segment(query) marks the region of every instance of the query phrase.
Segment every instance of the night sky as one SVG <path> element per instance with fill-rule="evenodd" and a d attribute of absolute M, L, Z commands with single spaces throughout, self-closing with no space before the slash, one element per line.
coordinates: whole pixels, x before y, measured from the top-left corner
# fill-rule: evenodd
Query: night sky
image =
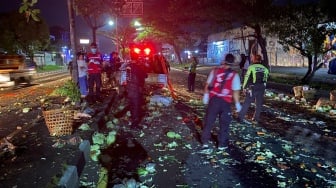
<path fill-rule="evenodd" d="M 46 21 L 49 27 L 56 26 L 60 26 L 69 31 L 69 21 L 67 4 L 67 0 L 39 0 L 35 7 L 41 10 L 41 17 Z M 77 17 L 76 22 L 76 28 L 77 38 L 91 38 L 92 34 L 91 35 L 91 30 L 87 27 L 86 23 L 79 17 Z M 0 12 L 18 11 L 21 4 L 23 0 L 0 0 Z M 111 53 L 113 46 L 110 40 L 104 37 L 97 35 L 97 39 L 100 44 L 99 47 L 103 53 Z"/>

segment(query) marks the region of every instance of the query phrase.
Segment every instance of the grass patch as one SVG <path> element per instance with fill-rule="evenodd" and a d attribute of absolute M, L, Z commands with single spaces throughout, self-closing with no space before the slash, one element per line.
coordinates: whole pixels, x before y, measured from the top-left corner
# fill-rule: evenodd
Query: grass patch
<path fill-rule="evenodd" d="M 181 63 L 183 64 L 175 63 L 170 63 L 170 66 L 180 70 L 188 70 L 188 69 L 190 65 L 190 63 Z M 209 65 L 198 64 L 197 68 L 198 67 L 206 66 L 206 67 Z"/>
<path fill-rule="evenodd" d="M 183 64 L 177 63 L 170 63 L 171 67 L 173 67 L 177 69 L 181 69 L 179 70 L 185 69 L 186 66 L 188 68 L 190 64 L 188 63 L 181 63 Z"/>
<path fill-rule="evenodd" d="M 287 76 L 270 75 L 269 79 L 268 80 L 268 81 L 273 82 L 285 84 L 294 85 L 302 85 L 300 81 L 301 80 L 295 77 Z"/>
<path fill-rule="evenodd" d="M 37 72 L 41 73 L 39 72 L 46 72 L 60 70 L 64 69 L 64 66 L 54 65 L 45 65 L 43 66 L 38 66 L 37 71 Z"/>
<path fill-rule="evenodd" d="M 301 82 L 301 77 L 293 75 L 279 76 L 281 75 L 270 75 L 268 81 L 277 83 L 286 84 L 294 86 L 304 85 Z M 320 82 L 316 82 L 312 81 L 307 85 L 312 88 L 324 90 L 333 90 L 334 88 L 334 86 L 328 83 Z"/>

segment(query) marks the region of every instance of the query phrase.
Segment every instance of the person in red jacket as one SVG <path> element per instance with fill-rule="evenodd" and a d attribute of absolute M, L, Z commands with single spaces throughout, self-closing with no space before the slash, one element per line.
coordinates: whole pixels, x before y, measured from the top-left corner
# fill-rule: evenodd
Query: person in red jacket
<path fill-rule="evenodd" d="M 102 98 L 101 97 L 101 90 L 102 82 L 101 78 L 102 68 L 102 63 L 103 61 L 102 56 L 100 52 L 98 52 L 96 43 L 93 43 L 89 46 L 91 47 L 91 51 L 87 54 L 88 68 L 88 84 L 89 90 L 88 97 L 89 97 L 88 101 L 92 103 L 92 102 L 96 101 L 101 102 Z"/>

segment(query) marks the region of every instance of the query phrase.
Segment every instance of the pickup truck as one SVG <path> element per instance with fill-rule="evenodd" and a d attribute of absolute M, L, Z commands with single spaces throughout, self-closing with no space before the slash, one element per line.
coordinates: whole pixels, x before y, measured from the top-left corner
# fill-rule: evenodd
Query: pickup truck
<path fill-rule="evenodd" d="M 7 87 L 12 87 L 16 86 L 21 83 L 24 83 L 31 84 L 34 74 L 36 74 L 36 69 L 35 65 L 28 60 L 29 59 L 26 60 L 25 56 L 15 55 L 0 55 L 0 88 Z"/>
<path fill-rule="evenodd" d="M 147 73 L 147 77 L 144 83 L 148 86 L 153 86 L 166 87 L 168 83 L 167 77 L 169 68 L 168 63 L 164 58 L 163 56 L 157 55 L 153 55 L 145 61 L 144 61 Z M 124 63 L 117 72 L 115 77 L 117 82 L 121 85 L 126 85 L 127 81 L 126 63 Z"/>

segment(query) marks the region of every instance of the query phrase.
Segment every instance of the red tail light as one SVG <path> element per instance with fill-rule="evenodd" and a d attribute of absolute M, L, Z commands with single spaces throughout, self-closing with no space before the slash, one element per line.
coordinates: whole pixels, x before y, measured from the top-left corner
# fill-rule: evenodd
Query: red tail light
<path fill-rule="evenodd" d="M 149 48 L 145 48 L 144 51 L 145 55 L 148 55 L 146 56 L 150 55 L 151 51 L 151 49 Z"/>
<path fill-rule="evenodd" d="M 130 47 L 130 51 L 131 59 L 135 59 L 134 60 L 141 58 L 147 58 L 151 55 L 153 54 L 154 50 L 153 45 L 145 43 L 142 43 L 138 44 L 131 44 Z"/>
<path fill-rule="evenodd" d="M 139 54 L 141 53 L 141 49 L 136 47 L 133 49 L 133 51 L 134 53 Z"/>

